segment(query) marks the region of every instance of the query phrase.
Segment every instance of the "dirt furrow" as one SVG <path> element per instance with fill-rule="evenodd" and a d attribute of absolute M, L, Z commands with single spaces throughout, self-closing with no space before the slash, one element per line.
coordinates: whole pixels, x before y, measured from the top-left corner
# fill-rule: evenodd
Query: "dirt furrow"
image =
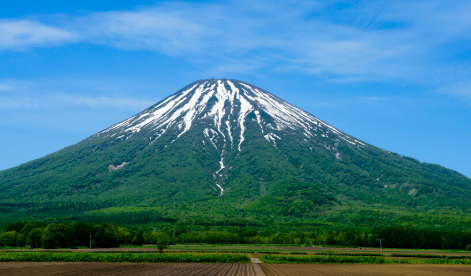
<path fill-rule="evenodd" d="M 299 264 L 260 264 L 267 276 L 305 276 L 318 275 L 331 276 L 335 275 L 354 276 L 367 275 L 390 276 L 400 275 L 421 276 L 429 276 L 433 275 L 446 276 L 458 276 L 471 275 L 471 266 L 467 265 L 437 265 L 415 264 L 383 264 L 379 265 L 371 264 L 364 265 L 360 264 L 307 264 L 303 265 Z"/>
<path fill-rule="evenodd" d="M 195 264 L 172 264 L 171 266 L 164 268 L 166 269 L 157 272 L 159 273 L 154 275 L 157 275 L 173 276 L 180 275 L 194 275 L 196 267 Z M 206 266 L 206 264 L 201 264 L 202 268 L 199 270 L 203 269 L 204 270 Z"/>
<path fill-rule="evenodd" d="M 53 274 L 53 275 L 58 276 L 70 276 L 93 275 L 98 275 L 103 276 L 112 275 L 116 275 L 117 273 L 122 274 L 136 275 L 136 272 L 139 272 L 146 269 L 148 267 L 146 266 L 133 265 L 135 264 L 132 265 L 118 266 L 109 265 L 105 267 L 95 268 L 83 270 L 66 272 L 57 274 Z"/>

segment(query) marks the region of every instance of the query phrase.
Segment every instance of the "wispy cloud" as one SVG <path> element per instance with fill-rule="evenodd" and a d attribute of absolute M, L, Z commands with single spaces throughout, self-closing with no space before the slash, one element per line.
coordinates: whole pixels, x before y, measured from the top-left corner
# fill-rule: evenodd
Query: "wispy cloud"
<path fill-rule="evenodd" d="M 137 99 L 116 97 L 94 96 L 79 95 L 59 93 L 57 94 L 53 94 L 48 97 L 57 103 L 75 106 L 84 106 L 92 108 L 113 108 L 135 110 L 141 110 L 146 108 L 155 103 L 148 100 L 143 100 Z"/>
<path fill-rule="evenodd" d="M 130 11 L 112 12 L 93 14 L 89 17 L 85 18 L 81 18 L 74 22 L 74 26 L 81 30 L 82 39 L 90 43 L 107 44 L 118 48 L 130 50 L 151 50 L 160 51 L 165 54 L 170 55 L 178 55 L 194 53 L 198 53 L 206 49 L 210 43 L 209 41 L 204 42 L 204 37 L 211 37 L 209 27 L 194 19 L 194 16 L 187 17 L 185 12 L 179 12 L 178 9 L 171 9 L 163 7 L 139 11 Z"/>
<path fill-rule="evenodd" d="M 5 86 L 8 91 L 14 91 L 16 93 L 0 94 L 0 109 L 27 109 L 52 108 L 57 106 L 84 107 L 95 109 L 105 109 L 110 108 L 123 110 L 140 111 L 155 103 L 154 101 L 144 99 L 124 97 L 118 95 L 110 96 L 109 92 L 107 96 L 100 95 L 100 85 L 96 84 L 84 89 L 84 93 L 74 92 L 65 93 L 66 87 L 79 87 L 76 83 L 86 83 L 86 81 L 68 81 L 64 82 L 44 81 L 31 81 L 9 80 Z M 2 87 L 1 81 L 0 83 L 0 92 Z"/>
<path fill-rule="evenodd" d="M 375 104 L 388 102 L 392 102 L 400 100 L 401 98 L 375 96 L 359 96 L 355 98 L 359 103 L 370 104 Z"/>
<path fill-rule="evenodd" d="M 394 96 L 344 96 L 340 97 L 318 100 L 320 101 L 313 101 L 313 105 L 316 107 L 329 108 L 333 107 L 346 106 L 355 106 L 371 108 L 378 107 L 383 107 L 386 105 L 402 105 L 407 104 L 414 103 L 418 101 L 417 99 L 410 97 Z"/>
<path fill-rule="evenodd" d="M 4 83 L 0 83 L 0 92 L 11 92 L 15 90 L 14 87 L 13 87 L 10 85 Z"/>
<path fill-rule="evenodd" d="M 132 51 L 156 51 L 170 56 L 183 57 L 208 73 L 217 76 L 235 73 L 257 73 L 264 70 L 287 71 L 297 71 L 333 82 L 400 82 L 441 86 L 463 80 L 446 76 L 467 75 L 471 71 L 460 57 L 467 50 L 459 42 L 471 40 L 471 4 L 464 1 L 444 1 L 435 0 L 370 2 L 366 1 L 292 1 L 276 4 L 271 1 L 248 1 L 244 0 L 212 3 L 162 2 L 155 5 L 128 11 L 101 12 L 78 16 L 70 15 L 59 23 L 41 23 L 37 20 L 0 21 L 0 49 L 12 49 L 28 47 L 56 45 L 66 43 L 84 43 L 99 44 Z"/>
<path fill-rule="evenodd" d="M 33 98 L 29 97 L 19 96 L 21 97 L 2 97 L 0 94 L 0 110 L 5 109 L 29 109 L 36 108 L 38 105 L 38 101 Z"/>
<path fill-rule="evenodd" d="M 460 82 L 449 84 L 448 84 L 437 89 L 437 92 L 441 94 L 453 95 L 465 101 L 471 106 L 471 81 L 462 81 L 464 82 Z"/>
<path fill-rule="evenodd" d="M 20 50 L 31 47 L 44 47 L 73 42 L 76 40 L 76 35 L 72 32 L 70 32 L 61 28 L 43 24 L 38 22 L 27 20 L 0 20 L 0 49 L 11 49 Z"/>
<path fill-rule="evenodd" d="M 148 107 L 154 103 L 148 100 L 144 100 L 128 98 L 97 96 L 91 96 L 75 94 L 52 93 L 39 98 L 25 96 L 5 97 L 0 96 L 0 109 L 16 109 L 49 108 L 59 104 L 63 106 L 81 107 L 85 107 L 97 109 L 105 109 L 109 108 L 126 110 L 139 111 Z"/>

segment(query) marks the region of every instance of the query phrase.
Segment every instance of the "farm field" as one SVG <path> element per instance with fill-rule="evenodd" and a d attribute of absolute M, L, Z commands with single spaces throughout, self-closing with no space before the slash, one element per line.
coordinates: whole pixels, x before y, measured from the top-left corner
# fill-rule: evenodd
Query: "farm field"
<path fill-rule="evenodd" d="M 194 245 L 172 245 L 168 247 L 167 252 L 190 251 L 200 251 L 209 253 L 213 251 L 228 252 L 257 252 L 261 253 L 276 252 L 283 254 L 288 254 L 291 252 L 305 252 L 306 254 L 325 253 L 328 251 L 333 251 L 340 254 L 343 253 L 349 253 L 362 254 L 367 253 L 380 254 L 380 248 L 363 248 L 360 250 L 357 248 L 323 247 L 316 246 L 312 247 L 294 246 L 257 245 Z M 467 256 L 471 256 L 471 251 L 455 250 L 442 250 L 434 249 L 430 250 L 416 249 L 407 249 L 383 248 L 383 254 L 388 255 L 392 254 L 429 255 Z M 116 251 L 127 252 L 156 252 L 159 250 L 154 246 L 141 246 L 137 247 L 98 248 L 93 248 L 91 252 L 101 252 L 105 251 L 110 252 Z M 89 252 L 89 249 L 37 249 L 33 251 L 56 251 L 79 252 Z M 9 251 L 25 251 L 25 248 L 17 249 L 6 249 Z M 7 251 L 4 249 L 0 249 L 0 252 Z"/>
<path fill-rule="evenodd" d="M 168 264 L 157 263 L 159 264 L 149 263 L 142 264 L 130 263 L 54 263 L 50 262 L 42 263 L 20 262 L 10 262 L 6 263 L 0 263 L 0 275 L 5 276 L 26 276 L 33 275 L 37 276 L 58 275 L 66 275 L 70 276 L 79 275 L 95 275 L 93 276 L 107 275 L 111 276 L 116 275 L 124 276 L 137 275 L 144 275 L 148 276 L 157 275 L 161 276 L 180 275 L 206 275 L 210 276 L 214 275 L 241 276 L 256 276 L 265 274 L 260 274 L 261 270 L 257 273 L 255 265 L 249 263 L 227 264 L 216 263 L 212 264 L 198 263 Z"/>
<path fill-rule="evenodd" d="M 148 276 L 157 275 L 183 275 L 254 276 L 285 276 L 312 275 L 333 276 L 340 275 L 344 276 L 375 275 L 381 276 L 398 275 L 412 275 L 416 276 L 427 275 L 459 276 L 471 274 L 471 266 L 463 265 L 426 265 L 396 264 L 390 265 L 386 264 L 378 265 L 371 264 L 367 265 L 359 264 L 354 265 L 344 264 L 259 264 L 213 264 L 191 263 L 178 264 L 124 263 L 51 263 L 11 262 L 7 263 L 0 263 L 0 276 L 18 276 L 35 275 L 39 276 L 58 275 L 66 275 L 70 276 L 79 275 L 106 275 L 110 276 L 119 275 L 123 276 L 132 275 L 144 275 Z"/>
<path fill-rule="evenodd" d="M 376 253 L 380 254 L 380 248 L 369 248 L 363 247 L 361 250 L 357 248 L 337 247 L 306 246 L 286 246 L 264 245 L 177 245 L 175 246 L 169 246 L 168 251 L 236 251 L 252 251 L 265 252 L 276 251 L 281 253 L 283 252 L 302 251 L 309 254 L 312 253 L 332 251 L 339 253 Z M 389 248 L 383 248 L 383 254 L 401 253 L 402 254 L 420 254 L 443 255 L 471 255 L 471 251 L 457 250 L 445 250 L 433 249 L 429 250 L 421 249 L 411 249 Z"/>
<path fill-rule="evenodd" d="M 380 254 L 380 248 L 363 248 L 360 250 L 357 248 L 323 247 L 314 246 L 316 247 L 288 246 L 258 245 L 176 245 L 174 246 L 170 246 L 166 251 L 233 251 L 233 252 L 240 251 L 267 252 L 274 252 L 287 253 L 295 251 L 296 252 L 306 252 L 307 254 L 322 253 L 329 251 L 333 251 L 339 253 L 375 253 Z M 471 251 L 455 250 L 440 250 L 434 249 L 430 250 L 416 249 L 407 249 L 383 248 L 383 254 L 387 255 L 392 254 L 412 254 L 445 255 L 454 256 L 458 255 L 461 256 L 466 255 L 471 256 Z M 152 247 L 144 246 L 146 247 L 126 248 L 92 249 L 92 251 L 157 251 L 157 247 Z M 77 251 L 88 252 L 88 249 L 77 249 L 71 251 Z"/>
<path fill-rule="evenodd" d="M 288 246 L 279 246 L 277 251 L 304 251 L 308 253 L 311 252 L 325 252 L 331 250 L 340 253 L 381 253 L 381 248 L 371 248 L 363 247 L 361 250 L 357 248 L 328 247 L 310 247 Z M 458 255 L 467 255 L 471 256 L 471 252 L 462 250 L 448 250 L 430 249 L 431 250 L 424 249 L 412 249 L 390 248 L 383 248 L 383 254 L 419 254 L 442 255 L 451 255 L 449 256 Z"/>
<path fill-rule="evenodd" d="M 260 264 L 260 265 L 267 276 L 308 276 L 306 275 L 333 276 L 339 275 L 346 276 L 374 275 L 380 276 L 407 275 L 422 276 L 436 275 L 445 276 L 449 275 L 452 276 L 471 275 L 471 266 L 461 265 L 438 265 L 390 264 L 392 265 L 384 264 L 379 265 L 373 264 L 352 264 Z"/>

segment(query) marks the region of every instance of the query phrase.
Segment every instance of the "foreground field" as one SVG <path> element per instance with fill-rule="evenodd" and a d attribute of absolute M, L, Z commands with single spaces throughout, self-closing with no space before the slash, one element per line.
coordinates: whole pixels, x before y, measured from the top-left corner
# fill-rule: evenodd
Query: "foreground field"
<path fill-rule="evenodd" d="M 404 275 L 425 276 L 436 275 L 445 276 L 449 275 L 452 276 L 471 275 L 471 266 L 459 265 L 407 265 L 395 264 L 391 265 L 385 264 L 380 265 L 370 264 L 366 265 L 358 264 L 350 265 L 352 264 L 260 264 L 260 265 L 267 276 L 290 276 L 325 275 L 334 276 L 338 275 L 347 276 L 367 275 L 388 276 Z"/>
<path fill-rule="evenodd" d="M 164 264 L 160 263 L 156 264 L 146 263 L 147 264 L 124 263 L 51 263 L 49 262 L 45 263 L 11 262 L 9 263 L 0 263 L 0 275 L 5 276 L 28 276 L 33 275 L 37 276 L 60 275 L 66 275 L 70 276 L 79 275 L 92 275 L 96 276 L 105 275 L 111 276 L 116 275 L 124 276 L 139 275 L 153 276 L 154 275 L 164 276 L 177 275 L 200 275 L 217 276 L 221 275 L 234 276 L 253 276 L 264 275 L 260 268 L 251 263 L 225 264 L 200 264 L 194 263 L 172 264 Z M 257 274 L 256 267 L 259 270 Z"/>
<path fill-rule="evenodd" d="M 461 265 L 409 265 L 396 264 L 392 265 L 386 264 L 379 265 L 371 264 L 367 265 L 357 264 L 262 264 L 239 263 L 235 264 L 212 264 L 190 263 L 177 264 L 125 263 L 54 263 L 48 262 L 40 263 L 18 262 L 0 263 L 0 276 L 25 276 L 34 275 L 38 276 L 61 275 L 94 275 L 99 276 L 103 275 L 112 276 L 116 275 L 125 276 L 135 275 L 150 276 L 156 275 L 163 276 L 180 275 L 239 276 L 307 276 L 311 275 L 328 276 L 349 276 L 372 275 L 383 276 L 402 275 L 427 276 L 431 275 L 452 276 L 471 275 L 471 266 Z"/>

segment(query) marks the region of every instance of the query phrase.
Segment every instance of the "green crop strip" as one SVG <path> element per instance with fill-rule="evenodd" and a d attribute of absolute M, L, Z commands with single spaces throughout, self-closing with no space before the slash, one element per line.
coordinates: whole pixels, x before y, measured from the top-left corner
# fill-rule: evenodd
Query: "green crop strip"
<path fill-rule="evenodd" d="M 386 258 L 385 263 L 396 264 L 462 264 L 471 265 L 471 260 L 469 259 L 455 259 L 443 258 L 441 259 L 387 259 Z"/>
<path fill-rule="evenodd" d="M 304 257 L 292 256 L 280 256 L 266 255 L 261 257 L 261 260 L 267 263 L 347 263 L 351 264 L 355 263 L 362 264 L 377 264 L 384 263 L 384 258 L 378 257 L 373 257 L 363 256 L 355 257 L 333 256 L 324 257 L 318 256 L 308 256 Z"/>
<path fill-rule="evenodd" d="M 466 264 L 471 265 L 471 259 L 455 259 L 445 258 L 437 259 L 439 258 L 431 259 L 387 259 L 380 257 L 359 256 L 355 257 L 337 256 L 329 256 L 325 257 L 317 256 L 308 256 L 304 257 L 296 256 L 280 256 L 266 255 L 259 258 L 263 261 L 267 263 L 320 263 L 339 264 L 343 263 L 348 264 L 380 264 L 384 263 L 393 264 Z"/>
<path fill-rule="evenodd" d="M 10 253 L 0 254 L 0 262 L 138 262 L 161 263 L 245 263 L 250 262 L 250 258 L 246 255 L 228 254 L 107 254 L 73 253 L 44 253 Z"/>
<path fill-rule="evenodd" d="M 316 252 L 318 253 L 314 253 L 314 255 L 327 255 L 344 256 L 370 256 L 381 257 L 381 254 L 373 253 L 340 253 L 336 252 L 332 253 L 322 252 Z"/>
<path fill-rule="evenodd" d="M 166 254 L 171 254 L 192 253 L 234 253 L 239 254 L 246 253 L 250 253 L 255 254 L 253 253 L 264 254 L 280 254 L 280 252 L 274 251 L 257 251 L 251 250 L 253 251 L 241 250 L 239 251 L 237 250 L 187 250 L 189 251 L 184 250 L 181 250 L 177 251 L 165 251 Z M 156 253 L 160 253 L 157 251 L 94 251 L 91 253 L 124 253 L 129 254 L 142 253 L 149 254 Z"/>
<path fill-rule="evenodd" d="M 422 258 L 443 259 L 447 258 L 450 259 L 471 259 L 471 256 L 467 255 L 469 256 L 464 255 L 458 256 L 438 255 L 417 254 L 398 254 L 394 253 L 389 255 L 391 257 L 403 257 Z"/>

